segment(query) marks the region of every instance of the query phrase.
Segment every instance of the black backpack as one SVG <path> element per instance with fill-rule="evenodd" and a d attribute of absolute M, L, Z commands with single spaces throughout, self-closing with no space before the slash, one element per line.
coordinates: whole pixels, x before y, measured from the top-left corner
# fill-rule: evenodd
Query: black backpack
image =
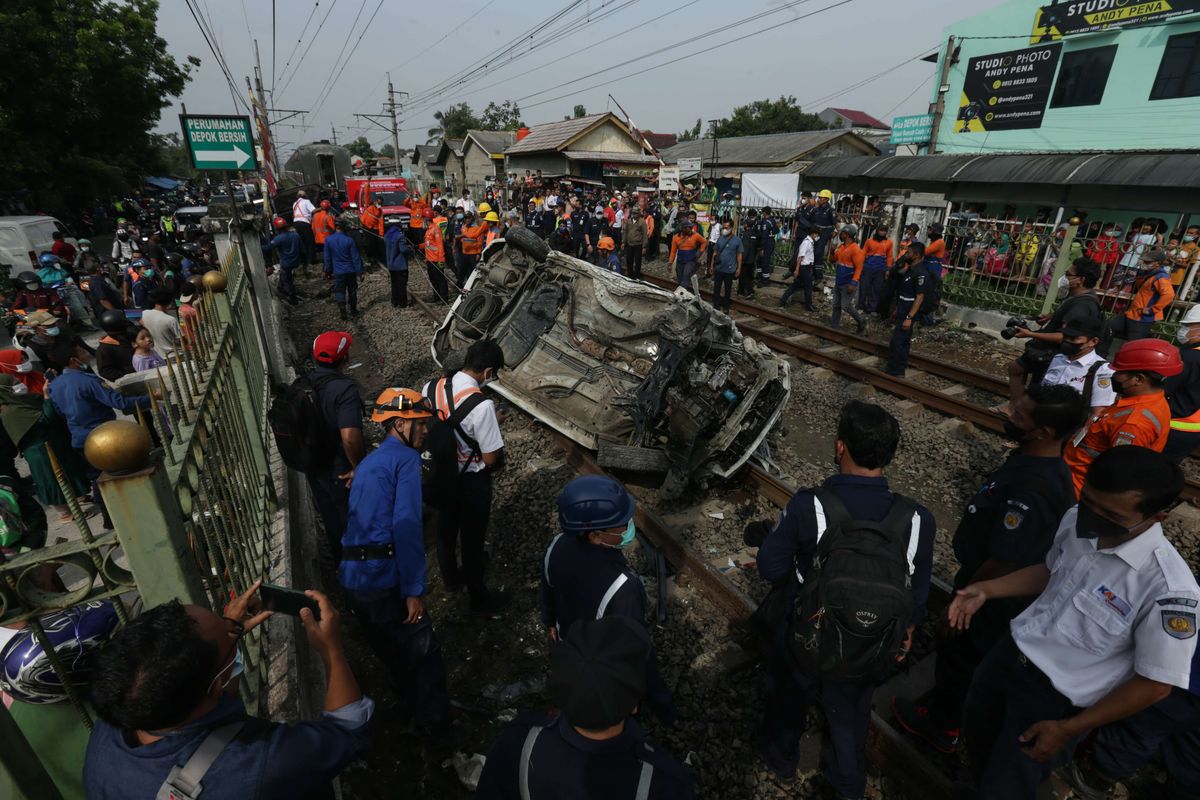
<path fill-rule="evenodd" d="M 459 464 L 456 433 L 464 440 L 474 456 L 481 455 L 478 442 L 463 431 L 461 426 L 466 417 L 487 398 L 481 391 L 472 392 L 459 406 L 455 405 L 452 384 L 453 372 L 443 379 L 430 381 L 426 393 L 426 398 L 436 415 L 428 424 L 422 455 L 422 484 L 424 501 L 435 508 L 444 508 L 456 501 L 459 478 L 470 462 Z M 438 392 L 439 385 L 443 390 L 439 403 Z"/>
<path fill-rule="evenodd" d="M 801 669 L 809 675 L 830 680 L 865 683 L 882 681 L 895 669 L 914 610 L 907 553 L 916 503 L 898 494 L 884 520 L 877 522 L 854 519 L 836 494 L 821 487 L 814 492 L 824 510 L 827 527 L 814 552 L 812 569 L 800 585 L 795 602 L 789 646 Z"/>
<path fill-rule="evenodd" d="M 268 420 L 282 460 L 289 468 L 306 473 L 318 468 L 330 466 L 336 452 L 337 441 L 331 436 L 320 406 L 319 391 L 337 375 L 323 376 L 313 381 L 308 374 L 297 378 L 288 386 L 278 386 L 268 414 Z"/>

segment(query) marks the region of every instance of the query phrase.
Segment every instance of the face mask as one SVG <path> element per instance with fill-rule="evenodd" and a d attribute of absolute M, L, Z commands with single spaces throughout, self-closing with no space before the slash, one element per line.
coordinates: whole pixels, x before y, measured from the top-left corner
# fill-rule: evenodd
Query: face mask
<path fill-rule="evenodd" d="M 1182 344 L 1187 343 L 1191 337 L 1192 331 L 1191 327 L 1181 327 L 1177 330 L 1176 337 L 1177 341 Z"/>
<path fill-rule="evenodd" d="M 1070 359 L 1078 355 L 1082 350 L 1084 345 L 1081 343 L 1065 341 L 1065 340 L 1059 343 L 1059 351 Z"/>
<path fill-rule="evenodd" d="M 885 234 L 881 233 L 876 233 L 874 238 L 878 241 L 883 241 L 885 238 Z"/>
<path fill-rule="evenodd" d="M 221 673 L 217 674 L 210 683 L 208 689 L 210 690 L 217 681 L 222 679 L 222 673 L 228 671 L 228 677 L 223 680 L 220 687 L 223 690 L 238 677 L 244 674 L 244 664 L 240 648 L 235 648 L 234 658 L 230 665 L 224 668 Z"/>
<path fill-rule="evenodd" d="M 119 240 L 123 242 L 128 240 L 129 237 L 127 233 L 121 232 L 117 234 Z"/>
<path fill-rule="evenodd" d="M 726 236 L 730 236 L 732 232 L 732 228 L 722 228 L 722 234 Z"/>
<path fill-rule="evenodd" d="M 1111 379 L 1112 387 L 1115 393 L 1120 396 L 1125 396 L 1125 394 L 1128 389 L 1126 382 L 1118 379 L 1115 373 Z"/>
<path fill-rule="evenodd" d="M 52 337 L 58 336 L 60 332 L 60 328 L 57 326 L 53 326 L 44 329 L 45 335 Z"/>
<path fill-rule="evenodd" d="M 1189 235 L 1185 235 L 1182 240 L 1186 243 L 1190 243 L 1196 241 L 1196 236 Z"/>
<path fill-rule="evenodd" d="M 81 248 L 82 252 L 86 253 L 91 251 L 91 247 L 89 246 L 82 246 Z"/>
<path fill-rule="evenodd" d="M 155 276 L 155 269 L 149 268 L 144 271 L 143 275 L 148 278 Z"/>
<path fill-rule="evenodd" d="M 1103 234 L 1110 237 L 1115 236 L 1115 231 L 1113 230 L 1106 230 Z"/>
<path fill-rule="evenodd" d="M 1070 282 L 1068 277 L 1065 275 L 1059 277 L 1057 284 L 1059 289 L 1069 289 Z"/>
<path fill-rule="evenodd" d="M 1029 432 L 1018 427 L 1010 420 L 1006 419 L 1003 423 L 1003 430 L 1006 438 L 1019 444 L 1024 442 L 1025 437 L 1029 436 Z"/>
<path fill-rule="evenodd" d="M 28 373 L 32 371 L 32 362 L 27 361 L 17 365 L 16 372 L 21 373 Z"/>
<path fill-rule="evenodd" d="M 36 291 L 40 288 L 40 284 L 36 283 L 26 283 L 25 288 L 30 291 Z"/>
<path fill-rule="evenodd" d="M 464 219 L 464 215 L 460 213 L 459 213 L 455 215 L 455 219 L 458 220 L 462 220 Z"/>
<path fill-rule="evenodd" d="M 11 387 L 14 395 L 19 396 L 27 395 L 29 390 L 27 386 L 21 383 L 16 383 Z"/>
<path fill-rule="evenodd" d="M 625 530 L 622 535 L 620 543 L 616 545 L 616 548 L 621 549 L 625 548 L 634 541 L 636 534 L 636 528 L 633 519 L 630 519 Z"/>
<path fill-rule="evenodd" d="M 1094 511 L 1091 507 L 1081 500 L 1078 505 L 1078 511 L 1076 523 L 1076 537 L 1084 539 L 1096 539 L 1102 537 L 1116 538 L 1126 536 L 1135 528 L 1139 527 L 1142 523 L 1127 528 L 1102 516 Z"/>

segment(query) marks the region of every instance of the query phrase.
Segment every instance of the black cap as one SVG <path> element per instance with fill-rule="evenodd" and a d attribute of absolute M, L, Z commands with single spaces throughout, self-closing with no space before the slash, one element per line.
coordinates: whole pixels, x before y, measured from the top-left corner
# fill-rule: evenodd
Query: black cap
<path fill-rule="evenodd" d="M 1061 332 L 1064 337 L 1073 337 L 1083 336 L 1089 338 L 1096 338 L 1102 336 L 1103 322 L 1101 319 L 1094 317 L 1081 317 L 1083 318 L 1068 320 L 1065 324 Z"/>
<path fill-rule="evenodd" d="M 622 616 L 610 616 L 597 620 L 580 620 L 573 624 L 559 643 L 551 650 L 551 670 L 547 688 L 553 702 L 562 710 L 570 724 L 589 730 L 601 730 L 614 726 L 629 716 L 646 693 L 647 660 L 652 656 L 650 638 L 644 627 L 633 619 Z"/>

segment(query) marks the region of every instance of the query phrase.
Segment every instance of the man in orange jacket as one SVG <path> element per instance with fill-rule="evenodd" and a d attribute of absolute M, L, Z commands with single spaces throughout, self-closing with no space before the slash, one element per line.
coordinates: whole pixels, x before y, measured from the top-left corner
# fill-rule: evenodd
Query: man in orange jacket
<path fill-rule="evenodd" d="M 1107 357 L 1114 337 L 1119 336 L 1130 342 L 1149 337 L 1154 323 L 1162 320 L 1164 311 L 1175 298 L 1175 290 L 1170 280 L 1172 261 L 1162 248 L 1154 248 L 1144 253 L 1139 263 L 1137 273 L 1133 280 L 1133 296 L 1127 311 L 1110 319 L 1105 325 L 1100 346 L 1095 349 Z"/>
<path fill-rule="evenodd" d="M 854 300 L 864 268 L 865 258 L 863 249 L 857 244 L 858 228 L 852 224 L 845 224 L 838 234 L 840 244 L 834 254 L 835 272 L 835 282 L 832 307 L 831 326 L 836 329 L 840 328 L 840 321 L 843 310 L 856 320 L 858 333 L 862 333 L 866 327 L 866 318 L 855 309 Z"/>
<path fill-rule="evenodd" d="M 424 211 L 431 209 L 423 198 L 417 195 L 410 195 L 409 203 L 410 211 L 410 222 L 408 236 L 412 245 L 417 247 L 423 239 L 426 222 Z"/>
<path fill-rule="evenodd" d="M 669 261 L 675 268 L 676 277 L 678 286 L 691 289 L 691 279 L 699 265 L 700 259 L 707 247 L 706 239 L 694 231 L 694 224 L 689 218 L 683 218 L 679 221 L 680 231 L 672 237 L 669 253 Z"/>
<path fill-rule="evenodd" d="M 874 235 L 863 244 L 864 264 L 859 290 L 858 308 L 873 314 L 878 307 L 879 297 L 884 285 L 886 273 L 893 265 L 895 248 L 893 242 L 889 237 L 886 223 L 881 223 L 875 227 Z"/>
<path fill-rule="evenodd" d="M 428 222 L 425 227 L 423 246 L 424 256 L 426 261 L 427 275 L 434 292 L 437 301 L 445 304 L 448 294 L 448 288 L 445 272 L 445 249 L 443 233 L 438 220 L 431 209 L 426 208 L 423 213 L 424 220 Z"/>
<path fill-rule="evenodd" d="M 1077 495 L 1082 488 L 1088 467 L 1101 452 L 1117 446 L 1134 445 L 1162 452 L 1170 432 L 1171 414 L 1163 389 L 1164 380 L 1181 372 L 1183 368 L 1179 350 L 1167 342 L 1157 339 L 1143 339 L 1125 344 L 1112 362 L 1112 386 L 1118 397 L 1117 402 L 1090 417 L 1088 424 L 1077 433 L 1064 450 L 1064 459 L 1071 472 Z"/>
<path fill-rule="evenodd" d="M 325 240 L 336 230 L 336 218 L 330 200 L 322 200 L 319 209 L 314 214 L 312 220 L 312 229 L 318 261 L 323 261 L 323 248 Z"/>
<path fill-rule="evenodd" d="M 366 250 L 375 260 L 380 260 L 379 255 L 382 251 L 383 236 L 385 232 L 381 200 L 376 196 L 360 214 L 360 223 L 366 235 Z"/>
<path fill-rule="evenodd" d="M 456 277 L 460 290 L 473 271 L 484 246 L 484 242 L 488 229 L 487 223 L 483 221 L 476 224 L 474 211 L 466 210 L 464 214 L 464 221 L 458 240 L 461 256 L 456 266 Z"/>

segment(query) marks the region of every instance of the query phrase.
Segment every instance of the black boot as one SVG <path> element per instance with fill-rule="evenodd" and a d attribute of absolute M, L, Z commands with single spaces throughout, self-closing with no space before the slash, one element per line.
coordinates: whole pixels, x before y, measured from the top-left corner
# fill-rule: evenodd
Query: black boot
<path fill-rule="evenodd" d="M 347 320 L 349 317 L 346 306 L 343 302 L 338 304 L 340 319 L 343 320 Z"/>

